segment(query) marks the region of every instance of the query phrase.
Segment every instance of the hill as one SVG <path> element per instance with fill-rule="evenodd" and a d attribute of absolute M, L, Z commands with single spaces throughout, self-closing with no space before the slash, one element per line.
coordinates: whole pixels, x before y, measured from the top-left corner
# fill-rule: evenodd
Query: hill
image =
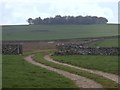
<path fill-rule="evenodd" d="M 3 40 L 49 40 L 66 39 L 81 38 L 96 37 L 109 36 L 113 36 L 118 35 L 118 25 L 116 24 L 117 25 L 110 24 L 106 24 L 102 25 L 98 24 L 99 25 L 95 24 L 97 25 L 10 25 L 2 26 L 2 36 Z"/>

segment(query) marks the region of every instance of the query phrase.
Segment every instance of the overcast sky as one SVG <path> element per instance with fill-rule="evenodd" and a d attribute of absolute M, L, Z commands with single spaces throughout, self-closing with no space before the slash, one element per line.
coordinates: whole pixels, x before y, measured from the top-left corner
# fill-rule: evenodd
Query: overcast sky
<path fill-rule="evenodd" d="M 0 0 L 0 25 L 11 24 L 27 24 L 26 20 L 30 17 L 33 18 L 39 17 L 43 18 L 48 17 L 54 17 L 56 15 L 71 15 L 75 16 L 80 15 L 84 16 L 88 15 L 92 16 L 105 17 L 108 19 L 109 23 L 118 23 L 118 1 L 120 0 Z"/>

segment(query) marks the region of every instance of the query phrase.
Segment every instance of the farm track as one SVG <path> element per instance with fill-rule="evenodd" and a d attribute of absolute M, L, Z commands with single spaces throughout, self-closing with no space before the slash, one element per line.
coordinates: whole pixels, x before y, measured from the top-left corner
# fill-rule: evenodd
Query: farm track
<path fill-rule="evenodd" d="M 57 73 L 65 77 L 70 79 L 70 80 L 74 81 L 79 88 L 103 88 L 102 85 L 99 84 L 92 80 L 78 75 L 70 73 L 66 71 L 54 68 L 43 64 L 39 63 L 35 61 L 34 61 L 32 57 L 34 56 L 32 55 L 30 55 L 24 58 L 26 61 L 35 65 L 46 69 Z"/>
<path fill-rule="evenodd" d="M 64 63 L 59 62 L 54 60 L 49 56 L 51 55 L 47 55 L 43 57 L 45 58 L 44 59 L 51 62 L 62 65 L 74 68 L 85 71 L 95 74 L 100 75 L 98 76 L 102 76 L 115 82 L 120 84 L 119 80 L 120 78 L 119 76 L 114 74 L 103 72 L 101 71 L 88 69 L 79 67 L 72 65 Z"/>

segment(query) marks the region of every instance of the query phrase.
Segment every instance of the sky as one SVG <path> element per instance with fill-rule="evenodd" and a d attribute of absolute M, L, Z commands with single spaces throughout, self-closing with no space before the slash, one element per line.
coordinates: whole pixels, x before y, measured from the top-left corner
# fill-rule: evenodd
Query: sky
<path fill-rule="evenodd" d="M 41 17 L 42 19 L 48 17 L 54 17 L 55 15 L 68 16 L 66 15 L 75 16 L 81 15 L 84 16 L 93 16 L 104 17 L 108 19 L 109 23 L 118 23 L 118 4 L 119 0 L 0 0 L 0 25 L 11 25 L 16 24 L 14 25 L 24 24 L 28 24 L 27 21 L 28 18 L 33 18 Z"/>

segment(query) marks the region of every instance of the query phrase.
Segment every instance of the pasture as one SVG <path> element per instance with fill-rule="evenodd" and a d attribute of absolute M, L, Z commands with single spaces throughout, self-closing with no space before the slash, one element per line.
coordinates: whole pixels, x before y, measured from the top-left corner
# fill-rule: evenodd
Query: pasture
<path fill-rule="evenodd" d="M 3 55 L 3 57 L 2 64 L 3 62 L 2 75 L 3 75 L 2 80 L 3 88 L 66 88 L 64 87 L 69 88 L 76 88 L 77 86 L 70 80 L 53 72 L 46 70 L 46 69 L 35 66 L 27 62 L 23 59 L 23 56 L 11 55 Z"/>
<path fill-rule="evenodd" d="M 70 72 L 75 74 L 79 74 L 78 75 L 86 77 L 91 79 L 94 80 L 102 85 L 103 85 L 104 88 L 113 88 L 118 87 L 118 84 L 112 81 L 101 76 L 99 76 L 95 74 L 90 73 L 83 70 L 76 69 L 71 67 L 69 67 L 62 65 L 58 64 L 48 61 L 47 62 L 44 58 L 43 59 L 44 55 L 48 54 L 48 52 L 38 52 L 40 53 L 36 53 L 34 57 L 34 60 L 38 62 L 46 65 L 49 66 L 59 69 Z"/>
<path fill-rule="evenodd" d="M 36 60 L 35 61 L 51 67 L 59 69 L 88 78 L 93 80 L 98 83 L 99 83 L 105 88 L 114 88 L 119 87 L 117 83 L 111 80 L 101 76 L 84 71 L 73 68 L 68 67 L 61 65 L 60 65 L 47 61 L 43 58 L 46 54 L 50 54 L 55 52 L 56 50 L 56 44 L 61 43 L 77 42 L 75 41 L 82 43 L 80 42 L 88 41 L 93 37 L 95 38 L 107 36 L 114 36 L 118 35 L 118 25 L 106 24 L 108 25 L 16 25 L 2 26 L 2 37 L 3 41 L 7 40 L 12 42 L 12 43 L 16 43 L 16 41 L 14 42 L 12 41 L 15 40 L 19 41 L 17 43 L 22 43 L 23 47 L 23 55 L 3 55 L 2 60 L 3 70 L 2 68 L 3 78 L 2 80 L 3 84 L 3 88 L 77 88 L 77 87 L 74 82 L 54 72 L 49 71 L 43 68 L 35 66 L 25 61 L 24 58 L 28 55 L 34 54 L 36 56 L 32 57 Z M 53 55 L 52 58 L 57 61 L 74 65 L 80 67 L 96 70 L 98 70 L 111 73 L 118 75 L 118 56 L 104 56 L 96 55 L 98 56 L 92 55 L 67 55 L 61 56 Z M 93 47 L 91 46 L 97 47 L 95 46 L 108 47 L 118 47 L 118 40 L 117 38 L 114 38 L 110 39 L 105 39 L 96 41 L 92 43 L 88 43 L 87 45 Z M 46 40 L 50 40 L 54 42 L 52 43 Z"/>
<path fill-rule="evenodd" d="M 118 25 L 107 24 L 105 25 L 16 25 L 2 26 L 2 39 L 5 40 L 50 40 L 67 39 L 84 38 L 95 37 L 109 36 L 113 36 L 118 35 Z"/>
<path fill-rule="evenodd" d="M 2 55 L 0 53 L 0 89 L 2 86 Z"/>
<path fill-rule="evenodd" d="M 96 55 L 98 56 L 90 55 L 73 55 L 59 56 L 55 55 L 54 57 L 53 55 L 54 60 L 56 60 L 60 62 L 71 64 L 77 66 L 86 68 L 91 69 L 98 70 L 111 73 L 118 74 L 118 56 L 104 56 Z"/>
<path fill-rule="evenodd" d="M 119 45 L 118 41 L 119 43 L 120 41 L 120 39 L 116 38 L 112 39 L 110 39 L 99 41 L 95 43 L 95 46 L 104 47 L 118 47 Z"/>

